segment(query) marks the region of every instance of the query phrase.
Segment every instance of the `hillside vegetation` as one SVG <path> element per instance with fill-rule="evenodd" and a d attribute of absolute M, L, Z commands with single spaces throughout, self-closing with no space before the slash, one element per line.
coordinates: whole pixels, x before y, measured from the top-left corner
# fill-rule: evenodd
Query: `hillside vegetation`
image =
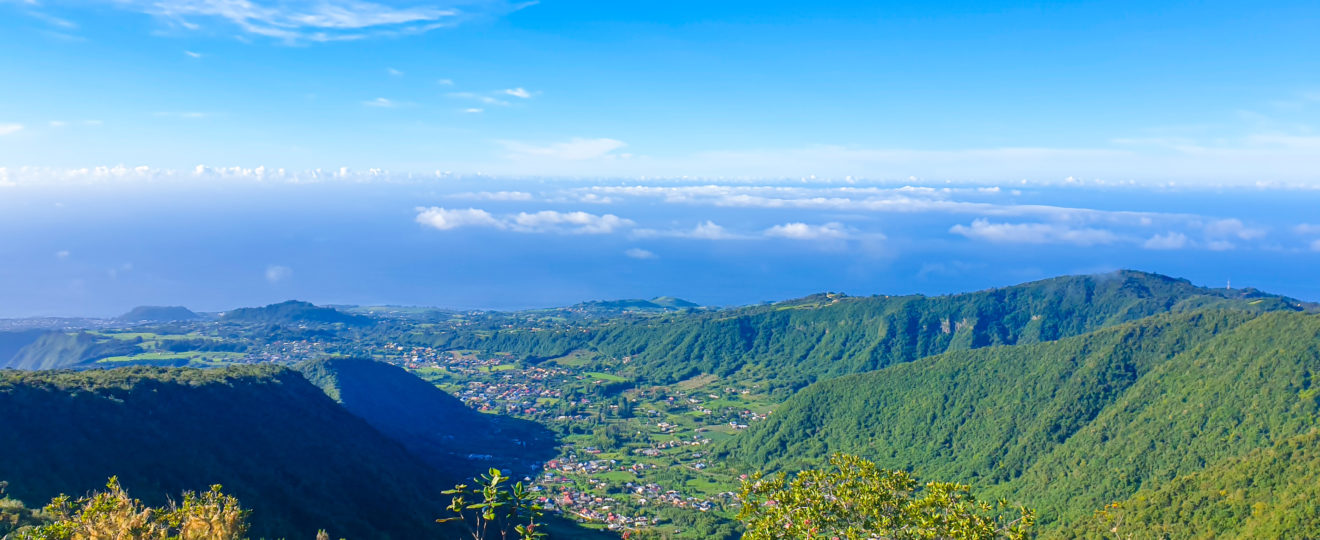
<path fill-rule="evenodd" d="M 768 419 L 723 446 L 718 452 L 749 467 L 791 467 L 822 459 L 831 451 L 855 452 L 884 466 L 912 470 L 923 476 L 968 482 L 1037 509 L 1047 530 L 1064 531 L 1102 507 L 1216 463 L 1265 449 L 1317 427 L 1320 401 L 1320 316 L 1287 312 L 1258 315 L 1236 311 L 1207 311 L 1159 316 L 1052 343 L 951 352 L 911 363 L 816 384 L 795 395 Z M 1259 482 L 1293 483 L 1294 478 L 1259 478 Z"/>
<path fill-rule="evenodd" d="M 400 442 L 410 451 L 431 465 L 456 478 L 470 478 L 495 465 L 512 470 L 515 475 L 531 474 L 540 464 L 554 455 L 555 435 L 541 425 L 529 421 L 477 412 L 449 394 L 399 367 L 371 360 L 346 358 L 329 358 L 299 364 L 294 368 L 350 412 L 366 421 L 381 432 Z"/>
<path fill-rule="evenodd" d="M 440 492 L 458 481 L 439 474 L 358 418 L 346 411 L 295 371 L 273 367 L 237 367 L 214 370 L 138 368 L 76 372 L 0 372 L 0 449 L 0 477 L 8 481 L 8 495 L 38 507 L 61 493 L 79 495 L 104 485 L 107 477 L 118 476 L 124 487 L 151 505 L 162 506 L 166 494 L 204 490 L 217 483 L 252 510 L 252 537 L 310 538 L 320 527 L 340 538 L 439 538 L 443 531 L 434 522 L 449 501 Z"/>
<path fill-rule="evenodd" d="M 47 332 L 39 335 L 20 349 L 4 364 L 0 364 L 0 368 L 26 370 L 38 370 L 61 369 L 89 366 L 99 359 L 120 355 L 138 353 L 139 349 L 135 343 L 82 332 L 73 333 L 57 332 Z"/>
<path fill-rule="evenodd" d="M 782 303 L 705 313 L 667 315 L 632 321 L 609 322 L 585 329 L 549 329 L 517 328 L 486 331 L 436 333 L 417 337 L 419 341 L 443 347 L 512 353 L 533 360 L 558 357 L 583 348 L 611 358 L 628 358 L 627 374 L 652 384 L 667 384 L 705 374 L 761 381 L 768 386 L 789 390 L 830 377 L 873 370 L 949 351 L 1051 341 L 1162 313 L 1181 312 L 1217 306 L 1255 312 L 1304 309 L 1299 301 L 1252 291 L 1198 288 L 1187 281 L 1132 270 L 1099 275 L 1062 277 L 1005 288 L 941 297 L 914 296 L 853 298 L 836 295 L 819 295 Z"/>

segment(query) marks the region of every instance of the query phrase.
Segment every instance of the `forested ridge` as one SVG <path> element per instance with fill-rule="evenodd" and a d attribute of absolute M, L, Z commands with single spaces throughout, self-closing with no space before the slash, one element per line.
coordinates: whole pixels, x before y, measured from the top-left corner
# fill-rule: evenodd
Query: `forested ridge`
<path fill-rule="evenodd" d="M 940 297 L 908 296 L 849 297 L 823 294 L 792 301 L 705 313 L 674 314 L 636 320 L 610 321 L 587 328 L 557 329 L 519 328 L 431 333 L 415 336 L 418 341 L 445 347 L 509 353 L 535 360 L 561 356 L 585 348 L 616 359 L 628 358 L 627 373 L 654 385 L 671 383 L 702 374 L 750 378 L 780 389 L 795 389 L 829 377 L 869 371 L 953 350 L 1050 341 L 1153 315 L 1222 306 L 1249 311 L 1300 310 L 1306 306 L 1297 301 L 1256 291 L 1201 288 L 1183 280 L 1133 270 L 1106 274 L 1061 277 L 1011 287 Z"/>
<path fill-rule="evenodd" d="M 885 466 L 912 470 L 923 476 L 965 481 L 1039 510 L 1046 531 L 1070 531 L 1096 510 L 1212 464 L 1265 449 L 1320 426 L 1320 316 L 1287 312 L 1260 314 L 1216 310 L 1159 316 L 1051 343 L 952 352 L 877 371 L 818 383 L 793 396 L 767 420 L 728 442 L 718 452 L 749 467 L 791 468 L 823 459 L 831 451 L 853 452 Z M 1292 478 L 1260 478 L 1260 482 L 1291 483 Z"/>
<path fill-rule="evenodd" d="M 434 538 L 443 532 L 434 522 L 448 501 L 439 493 L 459 479 L 440 475 L 364 422 L 337 405 L 295 371 L 274 366 L 203 369 L 134 367 L 111 370 L 22 372 L 0 371 L 0 449 L 0 478 L 8 482 L 7 494 L 36 507 L 62 493 L 78 495 L 104 485 L 107 478 L 117 475 L 125 487 L 152 505 L 164 504 L 164 496 L 221 484 L 253 511 L 252 537 L 311 538 L 318 528 L 349 538 Z"/>

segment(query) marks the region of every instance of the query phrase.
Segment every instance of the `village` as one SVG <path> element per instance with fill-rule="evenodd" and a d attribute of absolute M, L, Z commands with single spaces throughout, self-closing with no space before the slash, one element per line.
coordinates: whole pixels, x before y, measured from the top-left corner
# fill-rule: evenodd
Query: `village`
<path fill-rule="evenodd" d="M 605 367 L 578 358 L 527 365 L 508 355 L 480 355 L 469 352 L 390 344 L 373 354 L 378 358 L 397 363 L 451 393 L 473 409 L 539 421 L 562 434 L 559 456 L 546 462 L 532 484 L 543 508 L 617 532 L 653 530 L 677 534 L 684 527 L 670 518 L 681 513 L 708 514 L 710 519 L 728 519 L 736 509 L 737 473 L 709 458 L 709 445 L 768 417 L 769 407 L 758 399 L 755 388 L 722 387 L 707 379 L 673 387 L 632 388 L 626 376 L 607 372 Z"/>

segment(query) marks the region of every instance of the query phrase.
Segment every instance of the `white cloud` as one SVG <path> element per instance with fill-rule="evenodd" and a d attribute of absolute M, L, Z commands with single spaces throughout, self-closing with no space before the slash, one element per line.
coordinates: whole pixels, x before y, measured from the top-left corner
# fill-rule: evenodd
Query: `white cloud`
<path fill-rule="evenodd" d="M 626 143 L 614 139 L 604 138 L 589 139 L 581 138 L 573 138 L 568 141 L 546 145 L 537 145 L 516 141 L 500 141 L 511 153 L 510 157 L 515 159 L 536 158 L 546 158 L 555 160 L 578 161 L 609 157 L 623 157 L 611 153 L 616 150 L 625 147 Z"/>
<path fill-rule="evenodd" d="M 505 223 L 499 220 L 484 210 L 472 208 L 451 210 L 440 207 L 418 208 L 419 213 L 415 219 L 418 223 L 442 230 L 450 230 L 455 228 L 472 226 L 483 227 L 505 228 Z"/>
<path fill-rule="evenodd" d="M 503 106 L 507 106 L 511 105 L 509 102 L 487 95 L 470 92 L 451 92 L 446 95 L 452 98 L 472 100 L 488 105 Z"/>
<path fill-rule="evenodd" d="M 69 123 L 65 121 L 61 121 L 55 120 L 57 121 L 49 121 L 48 125 L 53 128 L 59 128 L 66 127 Z"/>
<path fill-rule="evenodd" d="M 1315 240 L 1310 243 L 1310 247 L 1312 251 L 1320 252 L 1320 239 L 1316 239 L 1318 240 Z"/>
<path fill-rule="evenodd" d="M 451 79 L 440 79 L 436 81 L 438 85 L 445 86 L 453 86 L 455 82 Z"/>
<path fill-rule="evenodd" d="M 465 108 L 467 109 L 463 109 L 463 112 L 471 114 L 481 113 L 485 111 L 481 108 Z"/>
<path fill-rule="evenodd" d="M 388 67 L 390 68 L 386 68 L 386 71 L 389 75 L 399 77 L 397 76 L 402 76 L 405 74 L 402 71 L 392 67 Z"/>
<path fill-rule="evenodd" d="M 58 259 L 63 260 L 67 259 L 71 256 L 71 252 L 68 250 L 60 250 L 55 253 L 55 257 Z"/>
<path fill-rule="evenodd" d="M 1153 236 L 1143 243 L 1142 247 L 1146 249 L 1157 250 L 1175 250 L 1185 248 L 1188 244 L 1188 239 L 1185 234 L 1177 232 L 1170 232 L 1166 234 Z"/>
<path fill-rule="evenodd" d="M 529 201 L 533 199 L 533 194 L 519 191 L 498 191 L 496 192 L 469 192 L 453 194 L 450 198 L 461 199 L 499 201 Z"/>
<path fill-rule="evenodd" d="M 512 217 L 511 229 L 527 232 L 544 232 L 564 230 L 568 232 L 579 234 L 599 234 L 610 233 L 619 228 L 632 226 L 634 222 L 611 214 L 597 215 L 579 211 L 564 213 L 546 210 L 534 213 L 520 213 Z"/>
<path fill-rule="evenodd" d="M 523 88 L 519 87 L 518 88 L 508 89 L 503 90 L 502 93 L 512 96 L 524 99 L 528 99 L 532 97 L 532 93 Z"/>
<path fill-rule="evenodd" d="M 1231 242 L 1224 240 L 1215 240 L 1207 243 L 1206 247 L 1213 251 L 1224 251 L 1236 249 L 1236 245 Z"/>
<path fill-rule="evenodd" d="M 1208 223 L 1204 226 L 1204 231 L 1207 236 L 1218 238 L 1237 238 L 1243 240 L 1249 240 L 1261 238 L 1266 235 L 1266 230 L 1262 228 L 1247 227 L 1241 220 L 1235 218 L 1212 221 Z"/>
<path fill-rule="evenodd" d="M 386 108 L 394 108 L 400 105 L 399 103 L 383 97 L 379 97 L 372 100 L 363 101 L 362 104 L 369 107 Z"/>
<path fill-rule="evenodd" d="M 978 239 L 996 243 L 1014 243 L 1045 244 L 1054 243 L 1087 246 L 1109 244 L 1119 240 L 1118 236 L 1109 230 L 1090 228 L 1073 228 L 1066 225 L 1039 223 L 992 223 L 984 219 L 976 219 L 970 226 L 956 225 L 950 228 L 950 232 L 974 239 Z"/>
<path fill-rule="evenodd" d="M 847 230 L 842 224 L 835 222 L 827 223 L 823 225 L 811 225 L 800 222 L 795 222 L 773 226 L 764 232 L 768 236 L 802 240 L 841 239 L 850 236 Z"/>
<path fill-rule="evenodd" d="M 647 250 L 639 248 L 631 248 L 624 251 L 624 254 L 628 257 L 641 260 L 654 259 L 659 258 L 656 254 Z"/>
<path fill-rule="evenodd" d="M 265 271 L 265 278 L 268 282 L 273 284 L 288 280 L 293 274 L 293 270 L 287 266 L 277 265 L 269 265 Z"/>
<path fill-rule="evenodd" d="M 0 136 L 9 135 L 16 133 L 24 128 L 23 124 L 11 123 L 0 123 Z"/>
<path fill-rule="evenodd" d="M 669 237 L 678 238 L 686 238 L 712 240 L 723 240 L 738 239 L 743 237 L 731 233 L 721 226 L 708 219 L 691 229 L 660 230 L 652 229 L 636 229 L 632 235 L 641 238 Z"/>
<path fill-rule="evenodd" d="M 185 49 L 184 54 L 192 58 L 196 59 L 200 59 L 203 55 L 200 53 L 192 51 L 186 50 Z"/>
<path fill-rule="evenodd" d="M 247 34 L 269 37 L 289 43 L 356 40 L 377 36 L 393 36 L 423 33 L 456 24 L 469 17 L 511 12 L 524 6 L 496 1 L 477 4 L 481 8 L 462 10 L 415 2 L 408 6 L 397 6 L 365 0 L 100 0 L 103 4 L 156 17 L 172 28 L 190 31 L 202 30 L 211 22 L 227 23 Z"/>
<path fill-rule="evenodd" d="M 1320 234 L 1320 224 L 1315 224 L 1303 223 L 1295 226 L 1293 229 L 1297 234 L 1304 235 Z"/>
<path fill-rule="evenodd" d="M 609 234 L 619 229 L 634 226 L 634 221 L 611 214 L 598 215 L 580 211 L 570 212 L 560 212 L 548 210 L 532 213 L 522 212 L 510 215 L 496 216 L 484 210 L 472 208 L 451 210 L 440 207 L 418 208 L 417 222 L 441 230 L 449 230 L 461 227 L 483 227 L 509 230 L 526 233 Z"/>

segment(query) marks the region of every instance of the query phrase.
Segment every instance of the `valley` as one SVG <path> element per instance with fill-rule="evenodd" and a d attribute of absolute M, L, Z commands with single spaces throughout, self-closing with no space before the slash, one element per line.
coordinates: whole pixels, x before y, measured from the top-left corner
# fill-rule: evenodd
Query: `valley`
<path fill-rule="evenodd" d="M 737 538 L 738 490 L 749 474 L 814 467 L 836 452 L 854 454 L 923 479 L 958 482 L 1038 511 L 1042 537 L 1102 537 L 1100 509 L 1121 507 L 1134 527 L 1169 527 L 1168 518 L 1142 505 L 1149 492 L 1168 499 L 1215 482 L 1203 470 L 1261 470 L 1287 494 L 1305 490 L 1282 476 L 1288 466 L 1252 465 L 1279 452 L 1305 456 L 1320 424 L 1320 321 L 1314 305 L 1253 290 L 1206 289 L 1164 276 L 1125 271 L 1110 275 L 1068 277 L 948 297 L 851 297 L 825 294 L 772 304 L 725 309 L 698 308 L 680 300 L 599 302 L 559 309 L 501 313 L 378 307 L 327 308 L 296 302 L 186 318 L 70 331 L 39 328 L 8 334 L 7 368 L 77 369 L 50 373 L 69 378 L 123 365 L 228 370 L 288 366 L 332 400 L 452 484 L 494 466 L 527 480 L 539 504 L 583 533 L 592 530 L 635 538 Z M 94 478 L 30 478 L 2 469 L 11 491 L 30 500 L 96 487 Z M 1252 491 L 1272 516 L 1263 527 L 1315 526 L 1297 495 L 1283 501 Z M 1204 499 L 1180 502 L 1195 516 L 1217 516 Z M 12 370 L 11 387 L 33 377 Z M 199 488 L 156 481 L 163 490 Z M 259 502 L 266 497 L 252 487 L 245 494 Z M 25 490 L 23 481 L 51 487 Z"/>

